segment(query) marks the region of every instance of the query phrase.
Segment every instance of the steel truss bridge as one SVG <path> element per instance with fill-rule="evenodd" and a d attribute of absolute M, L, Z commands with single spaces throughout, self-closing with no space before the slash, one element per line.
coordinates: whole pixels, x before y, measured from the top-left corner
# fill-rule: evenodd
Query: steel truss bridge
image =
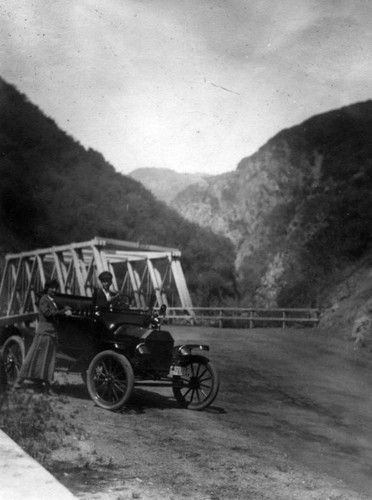
<path fill-rule="evenodd" d="M 98 275 L 104 270 L 110 271 L 113 276 L 113 288 L 131 298 L 131 306 L 143 309 L 150 307 L 158 307 L 162 304 L 174 307 L 182 307 L 187 314 L 193 315 L 193 308 L 180 260 L 181 252 L 176 249 L 100 237 L 96 237 L 90 241 L 76 243 L 14 254 L 6 254 L 5 263 L 0 286 L 0 324 L 25 321 L 34 319 L 37 312 L 37 304 L 38 294 L 43 290 L 45 282 L 49 279 L 57 279 L 61 293 L 91 297 L 95 288 L 99 286 Z"/>

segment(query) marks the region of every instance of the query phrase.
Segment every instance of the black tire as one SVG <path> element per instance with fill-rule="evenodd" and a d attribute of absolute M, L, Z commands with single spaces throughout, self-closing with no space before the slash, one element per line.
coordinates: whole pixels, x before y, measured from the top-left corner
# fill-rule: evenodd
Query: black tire
<path fill-rule="evenodd" d="M 192 410 L 201 410 L 211 405 L 217 396 L 219 389 L 219 377 L 216 369 L 213 364 L 206 357 L 194 355 L 189 357 L 182 365 L 187 368 L 187 376 L 173 377 L 173 393 L 176 399 L 181 406 Z"/>
<path fill-rule="evenodd" d="M 12 385 L 16 381 L 24 360 L 25 356 L 25 349 L 23 340 L 20 336 L 13 335 L 6 340 L 2 348 L 2 356 L 3 360 L 8 384 Z"/>
<path fill-rule="evenodd" d="M 91 398 L 101 408 L 114 411 L 120 409 L 127 401 L 130 397 L 134 386 L 134 376 L 132 366 L 125 356 L 113 351 L 107 350 L 96 355 L 91 362 L 87 371 L 87 387 Z"/>

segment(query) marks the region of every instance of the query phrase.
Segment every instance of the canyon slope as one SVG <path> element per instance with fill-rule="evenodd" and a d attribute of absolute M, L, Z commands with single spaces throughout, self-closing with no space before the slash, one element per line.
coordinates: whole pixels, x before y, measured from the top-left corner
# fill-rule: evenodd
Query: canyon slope
<path fill-rule="evenodd" d="M 329 286 L 331 276 L 358 265 L 359 260 L 369 255 L 372 235 L 372 101 L 366 101 L 312 117 L 299 125 L 279 132 L 253 155 L 241 160 L 235 171 L 206 178 L 204 183 L 189 186 L 174 198 L 170 205 L 189 220 L 212 229 L 215 233 L 226 236 L 232 241 L 237 252 L 236 267 L 242 303 L 264 305 L 318 306 L 324 301 L 323 293 Z"/>

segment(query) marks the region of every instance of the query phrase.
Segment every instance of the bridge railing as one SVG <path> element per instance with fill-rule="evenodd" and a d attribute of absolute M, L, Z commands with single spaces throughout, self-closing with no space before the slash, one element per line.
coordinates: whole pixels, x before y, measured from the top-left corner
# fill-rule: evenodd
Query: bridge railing
<path fill-rule="evenodd" d="M 221 328 L 246 328 L 269 327 L 311 327 L 316 326 L 319 322 L 320 313 L 319 309 L 297 308 L 278 308 L 274 309 L 258 308 L 217 308 L 193 307 L 193 314 L 191 317 L 189 311 L 179 307 L 171 307 L 167 309 L 167 320 L 169 324 L 179 325 L 186 324 L 193 324 L 203 326 L 213 326 Z"/>

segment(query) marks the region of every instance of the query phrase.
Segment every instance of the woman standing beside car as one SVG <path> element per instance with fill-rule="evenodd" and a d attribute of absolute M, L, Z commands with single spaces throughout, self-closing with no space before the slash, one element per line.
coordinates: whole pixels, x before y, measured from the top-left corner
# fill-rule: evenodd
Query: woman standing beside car
<path fill-rule="evenodd" d="M 57 342 L 56 322 L 61 315 L 72 315 L 71 309 L 67 306 L 63 309 L 59 309 L 55 301 L 55 296 L 59 286 L 57 280 L 50 280 L 45 283 L 44 291 L 39 303 L 39 320 L 34 338 L 23 364 L 15 384 L 14 388 L 17 389 L 21 388 L 25 379 L 27 379 L 43 384 L 47 393 L 50 393 L 50 385 L 53 380 L 54 376 Z"/>

